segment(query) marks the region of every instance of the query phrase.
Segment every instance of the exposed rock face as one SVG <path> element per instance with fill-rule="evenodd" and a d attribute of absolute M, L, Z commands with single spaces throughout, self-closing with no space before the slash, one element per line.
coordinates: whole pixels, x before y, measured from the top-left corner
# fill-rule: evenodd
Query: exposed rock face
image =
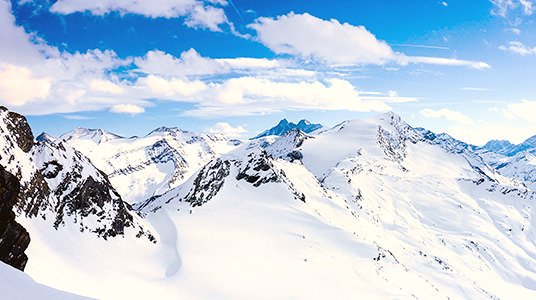
<path fill-rule="evenodd" d="M 112 186 L 105 174 L 93 166 L 89 159 L 64 142 L 42 137 L 35 144 L 32 132 L 24 116 L 11 112 L 4 108 L 0 108 L 0 165 L 9 173 L 13 174 L 17 182 L 16 204 L 12 207 L 17 215 L 29 218 L 39 217 L 49 222 L 56 229 L 61 226 L 76 226 L 82 232 L 92 232 L 105 239 L 111 237 L 125 234 L 125 227 L 132 227 L 137 236 L 145 236 L 154 241 L 150 233 L 146 232 L 137 220 L 136 213 L 132 211 L 129 205 L 124 202 Z"/>
<path fill-rule="evenodd" d="M 15 214 L 12 207 L 16 204 L 20 186 L 18 180 L 15 176 L 7 172 L 0 165 L 0 260 L 5 263 L 10 265 L 22 271 L 25 268 L 28 258 L 24 252 L 28 246 L 30 241 L 29 234 L 24 227 L 15 221 Z"/>
<path fill-rule="evenodd" d="M 33 145 L 34 138 L 30 127 L 25 117 L 19 114 L 12 112 L 8 112 L 8 118 L 12 121 L 6 125 L 8 125 L 8 129 L 12 132 L 16 142 L 19 147 L 25 152 L 29 152 Z M 1 109 L 6 110 L 4 107 Z"/>
<path fill-rule="evenodd" d="M 82 232 L 88 231 L 96 233 L 105 239 L 124 234 L 126 227 L 135 227 L 139 235 L 146 234 L 152 239 L 135 221 L 129 206 L 122 200 L 120 196 L 111 185 L 106 175 L 92 165 L 88 158 L 68 145 L 63 141 L 55 141 L 45 140 L 37 144 L 33 150 L 35 162 L 50 188 L 53 198 L 58 199 L 54 206 L 54 221 L 53 226 L 57 228 L 64 225 L 68 222 L 76 223 Z M 96 224 L 91 220 L 95 217 L 99 220 Z"/>
<path fill-rule="evenodd" d="M 240 170 L 236 177 L 237 180 L 245 180 L 250 183 L 254 186 L 257 187 L 263 184 L 271 182 L 279 182 L 281 175 L 276 169 L 265 151 L 262 150 L 258 152 L 252 152 L 248 154 L 247 158 L 247 162 L 240 164 L 242 165 Z"/>
<path fill-rule="evenodd" d="M 226 160 L 216 159 L 204 167 L 195 178 L 193 187 L 185 198 L 184 201 L 191 203 L 192 207 L 200 206 L 208 201 L 219 192 L 223 185 L 225 178 L 229 175 L 230 169 L 230 162 Z"/>

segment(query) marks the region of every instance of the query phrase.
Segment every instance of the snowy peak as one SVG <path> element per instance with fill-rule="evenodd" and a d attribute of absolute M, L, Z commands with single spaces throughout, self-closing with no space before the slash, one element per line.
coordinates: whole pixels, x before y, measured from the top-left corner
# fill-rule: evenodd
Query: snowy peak
<path fill-rule="evenodd" d="M 189 133 L 177 127 L 170 127 L 162 126 L 155 129 L 148 134 L 146 135 L 149 136 L 167 134 L 176 135 L 182 133 Z"/>
<path fill-rule="evenodd" d="M 519 144 L 513 144 L 508 141 L 504 140 L 492 140 L 487 143 L 482 148 L 490 151 L 494 153 L 506 156 L 513 156 L 521 152 L 528 150 L 535 149 L 536 147 L 536 135 L 529 138 L 523 142 Z"/>
<path fill-rule="evenodd" d="M 39 218 L 45 220 L 48 226 L 55 228 L 65 227 L 84 232 L 91 232 L 105 239 L 113 236 L 130 234 L 140 236 L 144 235 L 151 239 L 151 235 L 145 231 L 138 222 L 138 216 L 122 200 L 110 183 L 107 177 L 91 163 L 89 159 L 71 147 L 64 140 L 54 140 L 43 133 L 36 144 L 25 117 L 2 108 L 0 112 L 0 165 L 8 172 L 16 176 L 20 186 L 20 191 L 14 210 L 20 218 L 29 219 Z M 110 135 L 106 132 L 94 130 L 94 134 Z M 73 133 L 81 135 L 88 130 L 78 130 Z"/>
<path fill-rule="evenodd" d="M 482 147 L 482 148 L 498 154 L 505 155 L 507 155 L 511 151 L 517 146 L 506 140 L 491 140 Z"/>
<path fill-rule="evenodd" d="M 43 132 L 38 136 L 37 136 L 35 140 L 38 142 L 55 142 L 56 140 L 56 138 L 50 135 L 45 132 Z"/>
<path fill-rule="evenodd" d="M 310 138 L 315 138 L 312 136 L 308 135 L 299 129 L 295 128 L 287 132 L 281 136 L 277 138 L 274 142 L 264 147 L 266 152 L 270 155 L 275 158 L 280 158 L 292 161 L 296 160 L 300 160 L 304 157 L 301 152 L 297 149 L 302 145 L 304 141 Z"/>
<path fill-rule="evenodd" d="M 67 141 L 75 139 L 78 140 L 91 140 L 95 143 L 98 144 L 113 140 L 119 139 L 123 139 L 123 137 L 119 135 L 112 133 L 102 129 L 96 129 L 80 128 L 80 127 L 71 131 L 60 136 L 59 139 Z"/>
<path fill-rule="evenodd" d="M 527 150 L 531 150 L 536 148 L 536 136 L 533 136 L 529 138 L 522 143 L 514 147 L 507 155 L 509 156 L 513 156 L 519 153 Z"/>
<path fill-rule="evenodd" d="M 280 136 L 293 129 L 298 129 L 306 133 L 312 132 L 322 127 L 322 124 L 313 124 L 308 121 L 304 119 L 300 120 L 297 124 L 290 122 L 286 119 L 282 119 L 276 126 L 269 129 L 265 131 L 253 138 L 253 139 L 257 139 L 262 137 L 275 135 Z"/>

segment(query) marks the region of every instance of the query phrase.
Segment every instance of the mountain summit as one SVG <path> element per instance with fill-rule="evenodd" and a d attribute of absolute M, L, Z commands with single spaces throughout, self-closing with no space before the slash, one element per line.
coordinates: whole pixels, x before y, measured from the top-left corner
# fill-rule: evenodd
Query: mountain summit
<path fill-rule="evenodd" d="M 524 151 L 529 150 L 536 148 L 536 135 L 529 138 L 520 144 L 513 144 L 508 141 L 502 140 L 493 140 L 488 142 L 483 148 L 492 152 L 506 156 L 513 156 L 519 153 Z"/>
<path fill-rule="evenodd" d="M 300 120 L 297 124 L 290 122 L 286 119 L 282 119 L 276 126 L 269 129 L 265 131 L 253 138 L 253 139 L 257 139 L 266 136 L 274 135 L 281 136 L 290 131 L 294 129 L 298 129 L 306 133 L 312 132 L 322 127 L 322 124 L 314 124 L 305 119 Z"/>

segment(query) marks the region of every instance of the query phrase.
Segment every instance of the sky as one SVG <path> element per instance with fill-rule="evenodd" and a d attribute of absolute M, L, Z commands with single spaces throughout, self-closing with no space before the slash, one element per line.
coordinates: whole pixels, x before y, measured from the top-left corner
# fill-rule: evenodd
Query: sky
<path fill-rule="evenodd" d="M 0 0 L 0 104 L 27 116 L 36 135 L 43 131 L 57 136 L 76 127 L 102 128 L 124 136 L 143 135 L 160 126 L 173 126 L 200 132 L 221 132 L 234 137 L 250 137 L 274 125 L 283 117 L 295 122 L 304 118 L 330 127 L 345 120 L 365 118 L 390 111 L 400 114 L 410 125 L 447 133 L 463 141 L 478 145 L 492 139 L 506 139 L 518 144 L 536 133 L 536 5 L 533 0 L 371 1 L 347 0 L 330 1 L 306 0 L 269 1 L 243 0 L 114 0 L 89 1 L 74 0 Z"/>

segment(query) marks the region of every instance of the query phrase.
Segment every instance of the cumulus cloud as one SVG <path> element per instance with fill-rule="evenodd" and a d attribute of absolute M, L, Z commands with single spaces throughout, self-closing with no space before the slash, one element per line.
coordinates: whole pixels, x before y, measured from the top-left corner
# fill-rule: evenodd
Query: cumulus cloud
<path fill-rule="evenodd" d="M 144 108 L 140 106 L 131 104 L 117 104 L 119 105 L 115 105 L 110 108 L 110 112 L 116 113 L 127 114 L 135 115 L 138 114 L 145 112 Z"/>
<path fill-rule="evenodd" d="M 532 123 L 536 123 L 536 101 L 523 100 L 515 103 L 508 104 L 504 110 L 505 116 L 512 119 L 520 119 L 524 121 Z"/>
<path fill-rule="evenodd" d="M 506 45 L 500 45 L 499 48 L 500 50 L 509 52 L 523 56 L 532 55 L 536 54 L 536 47 L 529 47 L 518 41 L 511 41 Z"/>
<path fill-rule="evenodd" d="M 3 0 L 0 3 L 0 46 L 0 58 L 2 62 L 20 65 L 29 65 L 41 61 L 43 54 L 50 55 L 57 55 L 57 50 L 48 46 L 31 34 L 27 34 L 23 28 L 19 26 L 15 26 L 15 18 L 11 12 L 11 6 L 9 1 Z"/>
<path fill-rule="evenodd" d="M 153 0 L 149 1 L 127 0 L 109 0 L 91 1 L 69 0 L 59 0 L 51 6 L 50 10 L 55 13 L 64 14 L 70 14 L 78 12 L 88 12 L 94 15 L 104 15 L 113 12 L 117 12 L 121 14 L 137 14 L 152 18 L 171 18 L 186 17 L 185 24 L 190 27 L 208 29 L 214 31 L 221 31 L 220 26 L 228 22 L 223 9 L 214 5 L 222 6 L 227 5 L 226 1 L 175 0 Z"/>
<path fill-rule="evenodd" d="M 219 24 L 224 24 L 228 22 L 225 13 L 222 8 L 218 8 L 211 6 L 196 6 L 190 13 L 185 22 L 186 26 L 194 28 L 204 28 L 208 29 L 212 31 L 222 31 Z"/>
<path fill-rule="evenodd" d="M 95 91 L 113 94 L 122 94 L 123 92 L 123 88 L 117 84 L 114 83 L 108 80 L 98 79 L 95 79 L 91 80 L 89 85 L 90 89 L 94 90 Z"/>
<path fill-rule="evenodd" d="M 19 53 L 20 63 L 11 61 L 11 55 L 0 55 L 0 87 L 0 104 L 17 107 L 18 112 L 33 115 L 60 113 L 72 113 L 94 110 L 108 110 L 113 112 L 134 114 L 141 113 L 154 99 L 192 103 L 194 108 L 183 114 L 201 117 L 264 114 L 286 110 L 338 110 L 361 111 L 386 111 L 390 109 L 389 103 L 416 101 L 416 98 L 399 96 L 396 92 L 373 95 L 360 92 L 344 75 L 300 68 L 293 60 L 248 58 L 244 57 L 215 59 L 204 57 L 193 49 L 184 52 L 178 57 L 154 49 L 142 57 L 119 58 L 115 52 L 108 50 L 89 50 L 84 53 L 70 53 L 56 49 L 34 39 L 19 26 L 15 25 L 8 1 L 0 1 L 0 14 L 7 16 L 9 21 L 2 33 L 9 32 L 11 36 L 3 37 L 7 41 L 14 41 L 23 46 L 11 45 L 16 49 L 28 49 Z"/>
<path fill-rule="evenodd" d="M 136 72 L 166 76 L 186 77 L 199 76 L 209 76 L 233 72 L 242 73 L 246 73 L 250 71 L 254 71 L 274 69 L 280 69 L 285 67 L 289 64 L 284 61 L 280 60 L 261 58 L 238 57 L 234 58 L 223 58 L 215 59 L 201 56 L 194 48 L 183 52 L 177 57 L 159 50 L 153 50 L 148 52 L 142 57 L 138 57 L 134 58 L 134 63 L 137 67 Z"/>
<path fill-rule="evenodd" d="M 282 15 L 275 18 L 261 17 L 248 26 L 257 32 L 257 39 L 275 53 L 291 55 L 306 60 L 312 60 L 334 65 L 366 65 L 370 64 L 381 65 L 388 63 L 404 64 L 413 63 L 418 63 L 457 66 L 465 66 L 478 69 L 489 68 L 489 65 L 483 62 L 460 60 L 456 59 L 432 57 L 412 57 L 395 51 L 385 42 L 377 38 L 363 26 L 355 26 L 348 23 L 340 23 L 337 19 L 323 20 L 307 13 L 297 14 L 292 12 L 286 15 Z"/>
<path fill-rule="evenodd" d="M 207 85 L 203 82 L 198 80 L 193 81 L 173 78 L 171 79 L 167 79 L 153 75 L 150 75 L 146 77 L 139 78 L 137 82 L 137 86 L 144 87 L 148 89 L 155 97 L 162 98 L 170 98 L 179 100 L 183 96 L 187 102 L 192 100 L 187 99 L 207 89 Z"/>
<path fill-rule="evenodd" d="M 420 110 L 420 114 L 428 118 L 442 118 L 447 120 L 453 122 L 461 124 L 470 124 L 474 122 L 471 118 L 464 114 L 458 111 L 443 108 L 443 109 L 436 110 L 430 109 L 424 109 Z"/>
<path fill-rule="evenodd" d="M 333 78 L 322 81 L 315 80 L 294 82 L 284 82 L 252 77 L 241 77 L 227 80 L 219 84 L 213 84 L 207 92 L 201 95 L 198 107 L 184 114 L 192 116 L 205 116 L 266 114 L 286 110 L 342 110 L 366 112 L 373 111 L 383 112 L 392 109 L 382 98 L 368 97 L 361 96 L 354 86 L 346 80 Z M 394 101 L 398 97 L 388 97 Z"/>
<path fill-rule="evenodd" d="M 239 125 L 235 127 L 226 122 L 218 122 L 212 127 L 207 130 L 208 133 L 215 134 L 222 134 L 229 137 L 240 137 L 244 135 L 244 134 L 248 132 L 243 126 Z"/>
<path fill-rule="evenodd" d="M 335 64 L 383 64 L 394 57 L 394 51 L 384 42 L 379 40 L 363 26 L 355 26 L 332 19 L 328 21 L 317 18 L 307 13 L 301 14 L 290 13 L 276 18 L 261 17 L 248 26 L 256 31 L 259 41 L 278 54 L 288 54 L 301 57 L 305 59 L 316 59 Z"/>
<path fill-rule="evenodd" d="M 0 65 L 0 99 L 7 104 L 14 106 L 21 106 L 32 100 L 46 97 L 50 94 L 51 82 L 49 78 L 37 78 L 29 68 L 5 64 L 7 65 Z"/>

